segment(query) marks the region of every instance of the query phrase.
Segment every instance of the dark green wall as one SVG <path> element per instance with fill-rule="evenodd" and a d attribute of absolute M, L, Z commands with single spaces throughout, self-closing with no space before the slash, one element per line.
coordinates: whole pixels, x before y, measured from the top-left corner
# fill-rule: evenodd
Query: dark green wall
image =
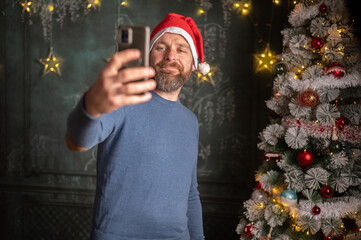
<path fill-rule="evenodd" d="M 200 125 L 200 136 L 198 174 L 204 220 L 206 239 L 238 239 L 235 232 L 239 211 L 244 200 L 248 199 L 254 184 L 254 172 L 262 161 L 256 147 L 259 131 L 268 123 L 267 112 L 264 102 L 271 93 L 271 75 L 267 73 L 254 74 L 254 54 L 261 45 L 260 36 L 267 40 L 268 24 L 271 17 L 271 0 L 258 1 L 253 4 L 252 17 L 240 16 L 226 7 L 231 1 L 156 0 L 152 1 L 129 0 L 130 7 L 118 9 L 118 0 L 104 0 L 101 8 L 85 15 L 81 12 L 74 22 L 67 15 L 62 25 L 53 20 L 52 43 L 55 55 L 65 60 L 60 66 L 61 76 L 52 73 L 42 76 L 43 68 L 38 59 L 47 57 L 50 43 L 43 38 L 43 30 L 39 16 L 34 14 L 30 17 L 21 14 L 21 7 L 12 0 L 0 2 L 1 35 L 0 70 L 1 135 L 0 190 L 0 224 L 2 228 L 1 239 L 87 239 L 91 225 L 91 210 L 95 186 L 95 148 L 85 153 L 75 153 L 68 151 L 64 141 L 66 117 L 81 96 L 92 84 L 115 50 L 115 30 L 118 23 L 137 24 L 147 24 L 153 29 L 170 11 L 194 18 L 203 35 L 206 61 L 217 70 L 213 76 L 214 86 L 206 82 L 198 83 L 195 73 L 180 94 L 181 102 L 197 114 Z M 280 30 L 286 25 L 287 5 L 275 9 L 272 25 L 271 45 L 279 53 L 281 44 Z M 196 15 L 202 1 L 210 6 L 207 17 Z"/>

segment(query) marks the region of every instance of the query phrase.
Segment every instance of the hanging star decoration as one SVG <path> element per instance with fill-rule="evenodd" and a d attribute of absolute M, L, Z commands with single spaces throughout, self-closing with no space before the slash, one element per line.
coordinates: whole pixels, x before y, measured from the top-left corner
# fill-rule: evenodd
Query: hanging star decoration
<path fill-rule="evenodd" d="M 98 6 L 99 8 L 101 4 L 101 0 L 88 0 L 87 8 L 90 9 L 90 8 L 97 9 Z"/>
<path fill-rule="evenodd" d="M 22 7 L 22 12 L 23 14 L 26 10 L 26 12 L 30 12 L 31 11 L 30 7 L 32 3 L 32 2 L 28 0 L 24 0 L 20 3 Z"/>
<path fill-rule="evenodd" d="M 238 1 L 234 1 L 231 8 L 237 12 L 242 14 L 243 15 L 248 15 L 251 9 L 251 1 L 249 0 L 242 0 Z"/>
<path fill-rule="evenodd" d="M 267 43 L 267 45 L 264 51 L 260 54 L 254 55 L 256 59 L 258 64 L 256 69 L 256 73 L 265 69 L 269 71 L 272 71 L 272 65 L 275 61 L 276 60 L 276 56 L 272 54 L 271 50 L 270 49 L 269 43 Z"/>
<path fill-rule="evenodd" d="M 214 79 L 213 81 L 213 76 L 216 70 L 216 68 L 214 67 L 210 67 L 210 71 L 206 74 L 204 75 L 197 70 L 196 72 L 195 70 L 195 73 L 197 78 L 196 80 L 198 86 L 201 82 L 208 82 L 213 86 L 215 86 Z"/>
<path fill-rule="evenodd" d="M 45 65 L 44 66 L 44 70 L 43 75 L 45 75 L 49 73 L 50 72 L 52 72 L 61 76 L 61 73 L 59 68 L 60 64 L 64 61 L 62 60 L 64 59 L 56 58 L 53 52 L 53 48 L 51 46 L 49 54 L 47 58 L 43 58 L 39 60 L 41 64 Z"/>

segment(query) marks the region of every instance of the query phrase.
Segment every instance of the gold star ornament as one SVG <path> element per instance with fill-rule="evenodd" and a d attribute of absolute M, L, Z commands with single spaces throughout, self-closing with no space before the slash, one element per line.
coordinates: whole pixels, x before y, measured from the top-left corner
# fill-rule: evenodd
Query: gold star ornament
<path fill-rule="evenodd" d="M 30 12 L 31 11 L 30 7 L 32 4 L 32 2 L 28 0 L 24 0 L 20 3 L 22 7 L 22 12 L 23 14 L 26 10 L 26 12 Z"/>
<path fill-rule="evenodd" d="M 201 82 L 207 82 L 214 86 L 215 86 L 214 79 L 213 81 L 213 76 L 216 70 L 216 68 L 214 67 L 210 67 L 210 71 L 206 74 L 204 75 L 197 70 L 196 69 L 195 73 L 197 77 L 197 79 L 196 81 L 198 86 Z"/>
<path fill-rule="evenodd" d="M 232 7 L 235 11 L 239 12 L 243 15 L 247 15 L 250 11 L 251 7 L 251 1 L 249 0 L 242 0 L 240 1 L 234 1 Z"/>
<path fill-rule="evenodd" d="M 88 0 L 87 7 L 89 10 L 90 8 L 97 9 L 99 6 L 100 8 L 101 2 L 100 0 Z"/>
<path fill-rule="evenodd" d="M 256 60 L 257 60 L 257 64 L 256 73 L 265 69 L 269 71 L 272 71 L 272 65 L 275 61 L 276 60 L 276 56 L 274 55 L 273 54 L 270 49 L 269 43 L 267 43 L 267 45 L 263 53 L 254 55 Z"/>
<path fill-rule="evenodd" d="M 50 48 L 50 50 L 49 54 L 47 58 L 43 58 L 39 60 L 41 64 L 45 65 L 44 66 L 44 68 L 43 75 L 49 74 L 47 73 L 52 72 L 61 76 L 61 73 L 59 68 L 60 64 L 64 61 L 62 60 L 64 59 L 56 58 L 53 52 L 53 48 Z"/>

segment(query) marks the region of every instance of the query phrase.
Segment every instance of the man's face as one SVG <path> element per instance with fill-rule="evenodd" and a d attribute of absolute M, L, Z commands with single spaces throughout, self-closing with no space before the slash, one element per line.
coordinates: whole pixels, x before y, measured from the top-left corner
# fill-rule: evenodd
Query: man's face
<path fill-rule="evenodd" d="M 155 68 L 156 73 L 155 78 L 157 85 L 157 89 L 164 92 L 172 92 L 177 90 L 182 87 L 185 83 L 189 79 L 192 72 L 194 70 L 192 53 L 188 43 L 183 36 L 178 34 L 168 33 L 164 33 L 155 43 L 150 54 L 150 65 Z"/>

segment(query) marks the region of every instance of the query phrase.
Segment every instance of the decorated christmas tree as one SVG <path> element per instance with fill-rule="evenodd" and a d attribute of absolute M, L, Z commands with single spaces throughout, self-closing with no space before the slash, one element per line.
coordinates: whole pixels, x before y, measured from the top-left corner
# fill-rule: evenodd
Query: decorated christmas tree
<path fill-rule="evenodd" d="M 306 0 L 296 4 L 289 16 L 290 27 L 282 31 L 283 41 L 283 50 L 279 57 L 279 61 L 273 65 L 273 96 L 265 103 L 272 113 L 271 122 L 260 134 L 261 141 L 257 147 L 264 152 L 264 161 L 255 175 L 256 185 L 250 199 L 244 202 L 240 221 L 236 230 L 241 239 L 263 239 L 282 240 L 305 239 L 361 239 L 361 86 L 361 68 L 360 43 L 355 36 L 346 4 L 340 0 Z"/>

